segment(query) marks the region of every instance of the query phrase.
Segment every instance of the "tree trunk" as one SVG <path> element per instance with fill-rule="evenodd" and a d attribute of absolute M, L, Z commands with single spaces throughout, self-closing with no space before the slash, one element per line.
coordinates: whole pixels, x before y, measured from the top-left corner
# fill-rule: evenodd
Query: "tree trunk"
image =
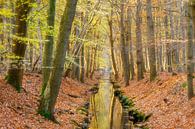
<path fill-rule="evenodd" d="M 158 31 L 154 33 L 157 33 L 156 44 L 156 50 L 157 52 L 156 59 L 158 63 L 157 62 L 158 66 L 157 65 L 158 70 L 157 71 L 163 72 L 164 70 L 164 42 L 162 42 L 163 36 L 164 32 L 163 34 L 162 27 L 162 21 L 163 23 L 162 19 L 164 18 L 158 17 L 156 16 L 157 21 L 157 25 L 156 30 Z M 162 1 L 160 0 L 158 0 L 158 5 L 159 7 L 162 3 Z M 162 8 L 157 9 L 158 12 L 161 12 L 162 10 Z"/>
<path fill-rule="evenodd" d="M 171 47 L 170 49 L 171 46 L 169 42 L 167 41 L 166 44 L 166 52 L 167 62 L 167 66 L 168 72 L 172 72 L 172 66 L 171 53 Z M 165 36 L 167 40 L 169 39 L 169 35 L 168 37 L 169 33 L 168 30 L 169 32 L 168 25 L 168 16 L 165 16 Z"/>
<path fill-rule="evenodd" d="M 39 17 L 37 21 L 38 23 L 37 34 L 39 41 L 39 49 L 40 59 L 39 60 L 37 70 L 38 68 L 38 72 L 42 73 L 41 67 L 42 67 L 43 53 L 43 41 L 41 40 L 43 40 L 41 28 L 41 20 Z M 41 0 L 37 0 L 38 8 L 39 10 L 41 7 L 40 8 Z"/>
<path fill-rule="evenodd" d="M 193 22 L 195 22 L 194 20 L 195 20 L 193 13 L 195 13 L 195 1 L 193 0 L 189 0 L 189 11 L 188 15 L 189 13 L 188 24 L 188 38 L 187 53 L 187 75 L 188 91 L 188 99 L 190 99 L 194 96 L 193 89 L 193 70 L 194 72 L 193 68 L 194 70 L 193 63 L 193 38 L 194 40 L 193 33 Z"/>
<path fill-rule="evenodd" d="M 90 47 L 88 45 L 87 50 L 87 62 L 86 60 L 87 66 L 86 73 L 86 77 L 89 78 L 90 68 L 90 63 L 91 65 L 90 60 Z"/>
<path fill-rule="evenodd" d="M 148 36 L 147 39 L 148 37 L 149 51 L 149 57 L 150 73 L 150 81 L 152 81 L 156 78 L 157 74 L 156 69 L 156 57 L 155 53 L 156 55 L 155 44 L 154 29 L 154 25 L 152 13 L 152 5 L 151 0 L 147 0 L 147 27 L 148 33 L 147 31 Z"/>
<path fill-rule="evenodd" d="M 75 14 L 76 10 L 77 0 L 67 0 L 65 9 L 61 20 L 59 34 L 56 46 L 56 51 L 53 64 L 53 68 L 51 72 L 47 86 L 40 103 L 39 108 L 39 113 L 47 118 L 51 120 L 55 120 L 54 113 L 55 104 L 58 96 L 61 83 L 65 60 L 66 52 L 69 42 L 70 33 L 71 33 L 72 24 Z"/>
<path fill-rule="evenodd" d="M 127 29 L 128 27 L 127 32 L 127 43 L 129 43 L 130 52 L 129 50 L 130 58 L 130 75 L 131 75 L 130 79 L 133 80 L 135 75 L 134 68 L 134 64 L 133 49 L 132 34 L 131 35 L 132 31 L 132 19 L 130 7 L 128 7 L 127 12 Z"/>
<path fill-rule="evenodd" d="M 91 73 L 90 77 L 92 80 L 96 67 L 97 51 L 98 47 L 97 45 L 96 45 L 94 49 L 94 55 L 92 59 L 93 66 L 92 64 L 93 67 L 91 69 Z"/>
<path fill-rule="evenodd" d="M 81 52 L 81 60 L 80 58 L 81 62 L 81 69 L 80 72 L 81 70 L 80 76 L 80 80 L 83 84 L 85 81 L 85 44 L 82 43 Z M 81 21 L 83 24 L 80 25 L 83 26 L 85 25 L 82 25 L 85 24 L 86 20 L 84 17 L 83 13 L 81 13 Z M 88 19 L 88 10 L 87 12 L 87 21 Z"/>
<path fill-rule="evenodd" d="M 129 85 L 130 74 L 129 63 L 129 48 L 127 47 L 127 43 L 125 41 L 125 30 L 124 15 L 125 11 L 124 13 L 124 5 L 125 3 L 124 2 L 126 1 L 122 0 L 121 3 L 121 7 L 120 22 L 120 35 L 121 51 L 121 55 L 123 67 L 124 76 L 125 80 L 125 84 L 126 86 Z"/>
<path fill-rule="evenodd" d="M 181 12 L 185 12 L 185 6 L 187 10 L 186 4 L 182 4 L 181 7 L 181 11 L 180 9 L 182 16 L 181 18 L 180 16 L 180 23 L 181 29 L 180 36 L 183 41 L 182 44 L 182 58 L 181 56 L 182 60 L 181 58 L 182 62 L 182 71 L 185 72 L 186 72 L 186 47 L 187 49 L 185 41 L 186 39 L 186 31 L 187 29 L 185 24 L 186 22 L 186 18 L 184 18 L 185 14 Z"/>
<path fill-rule="evenodd" d="M 83 43 L 81 50 L 82 48 L 81 53 L 81 71 L 80 80 L 83 84 L 85 81 L 84 82 L 85 79 L 85 55 L 84 57 L 85 53 L 85 46 Z"/>
<path fill-rule="evenodd" d="M 111 52 L 112 63 L 115 75 L 115 79 L 117 80 L 119 76 L 118 77 L 118 72 L 116 64 L 115 55 L 114 50 L 114 46 L 113 31 L 113 20 L 112 22 L 113 14 L 113 8 L 112 6 L 111 15 L 111 16 L 109 20 L 108 21 L 110 31 L 110 35 L 109 38 L 110 38 Z"/>
<path fill-rule="evenodd" d="M 89 53 L 90 59 L 89 63 L 90 61 L 89 72 L 89 76 L 91 79 L 91 75 L 93 70 L 93 59 L 94 55 L 95 51 L 94 53 L 93 47 L 90 47 L 90 52 Z"/>
<path fill-rule="evenodd" d="M 53 33 L 47 33 L 47 35 L 46 39 L 49 40 L 45 43 L 44 47 L 43 58 L 43 64 L 42 68 L 43 74 L 43 79 L 42 90 L 41 94 L 42 96 L 46 88 L 47 84 L 47 83 L 49 79 L 52 63 L 53 50 L 54 38 Z M 56 2 L 56 0 L 51 0 L 49 1 L 49 5 L 48 16 L 47 23 L 50 28 L 50 30 L 54 31 L 55 19 Z"/>
<path fill-rule="evenodd" d="M 3 26 L 0 31 L 0 45 L 4 45 L 4 37 L 5 33 L 4 35 L 2 28 L 4 29 L 4 26 Z M 3 22 L 4 16 L 0 16 L 0 24 L 6 24 Z M 3 9 L 4 1 L 2 1 L 0 5 L 0 9 Z"/>
<path fill-rule="evenodd" d="M 75 44 L 75 52 L 73 54 L 74 58 L 74 62 L 72 66 L 72 77 L 73 79 L 77 79 L 79 82 L 80 78 L 80 53 L 81 55 L 80 49 L 81 41 L 78 39 L 77 39 Z M 75 34 L 76 38 L 78 38 L 79 38 L 80 32 L 79 26 L 77 25 L 76 24 L 75 30 Z"/>
<path fill-rule="evenodd" d="M 138 3 L 136 13 L 136 47 L 137 51 L 136 49 L 137 57 L 137 79 L 138 81 L 143 79 L 144 78 L 143 73 L 143 57 L 142 46 L 142 42 L 141 27 L 141 15 L 140 17 L 141 13 L 140 15 L 141 11 L 141 2 L 142 1 L 138 0 Z"/>
<path fill-rule="evenodd" d="M 192 2 L 192 18 L 193 22 L 192 20 L 193 24 L 193 32 L 194 30 L 193 35 L 193 39 L 195 39 L 195 0 L 191 0 Z M 192 45 L 193 49 L 193 58 L 194 60 L 195 54 L 195 41 L 193 41 L 193 47 Z M 193 64 L 193 72 L 194 70 L 195 62 L 194 61 L 192 62 Z"/>
<path fill-rule="evenodd" d="M 28 0 L 17 0 L 16 3 L 16 9 L 15 7 L 16 13 L 16 36 L 13 40 L 12 53 L 13 51 L 14 56 L 16 56 L 15 59 L 13 59 L 10 65 L 10 67 L 8 71 L 8 75 L 6 77 L 7 83 L 11 84 L 14 88 L 15 87 L 18 92 L 20 92 L 22 84 L 23 75 L 23 71 L 22 62 L 25 54 L 26 46 L 26 41 L 25 41 L 21 38 L 25 38 L 27 34 L 27 17 L 30 10 L 30 1 Z"/>

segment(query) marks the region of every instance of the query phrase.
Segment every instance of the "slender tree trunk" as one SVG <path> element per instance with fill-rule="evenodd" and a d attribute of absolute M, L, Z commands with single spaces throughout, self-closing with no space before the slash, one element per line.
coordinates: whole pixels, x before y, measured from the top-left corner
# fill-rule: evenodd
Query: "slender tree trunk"
<path fill-rule="evenodd" d="M 177 72 L 181 72 L 181 66 L 180 57 L 180 53 L 181 43 L 177 41 L 176 44 L 175 58 L 176 62 L 176 68 Z M 181 27 L 182 28 L 179 24 L 180 20 L 179 22 L 180 19 L 176 17 L 176 27 L 175 25 L 176 31 L 176 39 L 180 39 L 179 31 Z"/>
<path fill-rule="evenodd" d="M 158 65 L 159 63 L 158 67 L 157 67 L 160 72 L 163 72 L 164 70 L 164 52 L 163 54 L 164 50 L 164 43 L 162 41 L 163 35 L 162 26 L 162 22 L 164 21 L 160 20 L 163 18 L 159 17 L 156 17 L 157 21 L 157 25 L 156 30 L 158 31 L 154 33 L 157 33 L 157 37 L 156 40 L 157 38 L 156 42 L 157 40 L 156 45 L 157 55 L 155 55 L 159 57 L 156 57 L 157 62 L 159 62 Z M 162 5 L 163 4 L 161 0 L 158 0 L 158 6 Z M 161 12 L 163 10 L 160 8 L 156 10 L 159 11 L 157 12 Z"/>
<path fill-rule="evenodd" d="M 157 71 L 159 70 L 160 72 L 164 71 L 164 67 L 163 62 L 164 61 L 163 58 L 163 49 L 164 43 L 162 41 L 162 35 L 161 22 L 161 18 L 158 18 L 158 26 L 157 31 L 158 29 L 158 35 L 157 33 L 158 37 L 156 38 L 158 42 L 157 44 L 157 48 L 156 46 L 157 51 L 156 54 L 157 52 L 156 59 L 158 59 L 157 61 L 158 63 L 158 67 L 157 65 L 158 70 Z M 159 9 L 158 11 L 160 11 Z"/>
<path fill-rule="evenodd" d="M 85 81 L 85 44 L 82 44 L 81 51 L 81 60 L 80 58 L 81 62 L 81 69 L 80 72 L 81 70 L 80 80 L 83 84 Z M 84 23 L 80 25 L 85 26 L 83 24 L 87 23 L 86 22 L 86 18 L 85 20 L 83 13 L 81 13 L 81 22 Z M 87 21 L 88 19 L 88 11 L 87 13 Z"/>
<path fill-rule="evenodd" d="M 89 63 L 90 61 L 89 72 L 89 76 L 91 79 L 91 75 L 93 70 L 93 63 L 94 51 L 92 46 L 90 49 L 89 56 L 90 54 L 90 59 Z"/>
<path fill-rule="evenodd" d="M 39 48 L 40 58 L 38 64 L 38 71 L 42 73 L 42 70 L 39 68 L 42 66 L 43 54 L 43 44 L 42 40 L 43 40 L 42 36 L 41 25 L 41 21 L 39 17 L 38 19 L 38 23 L 37 34 L 39 41 Z M 37 0 L 38 8 L 39 10 L 40 8 L 41 0 Z"/>
<path fill-rule="evenodd" d="M 171 41 L 171 46 L 172 60 L 171 58 L 173 65 L 174 66 L 176 67 L 173 67 L 174 70 L 177 69 L 179 61 L 178 56 L 178 51 L 177 47 L 178 43 L 175 42 L 176 36 L 176 31 L 174 25 L 174 21 L 176 21 L 176 19 L 173 15 L 171 11 L 169 11 L 170 23 L 171 34 L 171 38 L 172 42 Z M 171 10 L 171 7 L 170 8 Z"/>
<path fill-rule="evenodd" d="M 156 78 L 157 74 L 156 69 L 156 57 L 155 53 L 156 55 L 155 44 L 154 29 L 154 25 L 152 13 L 152 5 L 151 0 L 147 0 L 147 22 L 148 26 L 147 24 L 148 29 L 146 30 L 148 30 L 147 34 L 148 32 L 148 36 L 147 39 L 148 37 L 149 51 L 149 57 L 150 73 L 150 81 L 152 81 Z"/>
<path fill-rule="evenodd" d="M 55 120 L 54 114 L 54 110 L 61 83 L 65 60 L 66 52 L 69 43 L 69 39 L 71 31 L 72 25 L 76 10 L 77 0 L 67 0 L 65 9 L 61 20 L 59 34 L 56 46 L 56 51 L 53 64 L 53 68 L 51 72 L 47 86 L 40 103 L 39 109 L 39 113 L 47 118 L 51 120 Z"/>
<path fill-rule="evenodd" d="M 86 77 L 89 78 L 90 68 L 90 47 L 87 47 L 87 62 L 86 60 L 87 66 L 86 73 Z"/>
<path fill-rule="evenodd" d="M 93 67 L 91 69 L 91 73 L 90 78 L 92 79 L 96 68 L 96 64 L 97 54 L 97 50 L 98 46 L 96 45 L 94 49 L 94 55 L 92 59 L 93 66 L 92 64 Z"/>
<path fill-rule="evenodd" d="M 185 40 L 186 42 L 186 31 L 187 29 L 185 24 L 186 20 L 186 18 L 184 18 L 185 13 L 184 15 L 185 9 L 186 4 L 182 4 L 181 7 L 181 11 L 180 9 L 182 16 L 180 18 L 180 22 L 181 30 L 180 34 L 182 41 L 183 39 L 182 46 L 182 60 L 181 58 L 182 62 L 182 71 L 185 72 L 186 72 L 186 47 L 187 49 L 186 45 Z"/>
<path fill-rule="evenodd" d="M 195 24 L 195 18 L 193 13 L 195 13 L 195 1 L 193 0 L 189 0 L 189 11 L 188 15 L 189 13 L 188 24 L 188 38 L 187 53 L 187 75 L 188 91 L 188 99 L 190 99 L 194 96 L 193 89 L 193 70 L 194 72 L 193 68 L 194 70 L 193 59 L 193 38 L 194 40 L 193 31 L 193 21 Z"/>
<path fill-rule="evenodd" d="M 195 39 L 195 0 L 191 0 L 192 2 L 192 13 L 193 27 L 193 39 Z M 193 41 L 193 47 L 192 45 L 193 49 L 193 58 L 194 60 L 195 55 L 195 41 Z M 194 72 L 195 62 L 194 61 L 192 62 L 193 64 L 193 70 Z"/>
<path fill-rule="evenodd" d="M 126 86 L 129 85 L 130 74 L 129 63 L 129 47 L 128 49 L 127 44 L 125 40 L 125 31 L 124 12 L 125 14 L 124 10 L 125 0 L 122 0 L 121 3 L 121 7 L 120 22 L 120 34 L 121 50 L 121 55 L 123 67 L 124 76 L 125 80 L 125 84 Z"/>
<path fill-rule="evenodd" d="M 0 45 L 4 45 L 4 36 L 3 29 L 1 29 L 0 32 L 1 32 L 0 35 Z M 0 16 L 0 22 L 1 24 L 5 24 L 3 21 L 4 17 L 5 16 Z M 3 9 L 3 5 L 5 4 L 3 0 L 0 5 L 0 9 Z M 4 28 L 3 26 L 2 28 Z"/>
<path fill-rule="evenodd" d="M 12 85 L 12 86 L 16 88 L 16 90 L 20 92 L 22 84 L 23 74 L 22 60 L 23 60 L 25 54 L 26 46 L 26 41 L 20 39 L 26 37 L 27 33 L 27 17 L 31 7 L 28 5 L 30 5 L 30 1 L 28 0 L 17 0 L 16 3 L 16 9 L 15 7 L 16 13 L 16 36 L 18 36 L 14 38 L 12 49 L 13 54 L 16 56 L 16 59 L 13 59 L 10 65 L 10 67 L 8 71 L 8 75 L 6 77 L 7 82 Z"/>
<path fill-rule="evenodd" d="M 83 43 L 81 53 L 81 73 L 80 80 L 83 84 L 85 81 L 84 82 L 85 79 L 85 55 L 84 57 L 85 53 L 85 46 Z"/>
<path fill-rule="evenodd" d="M 73 53 L 74 58 L 74 62 L 72 66 L 72 78 L 76 79 L 75 78 L 79 81 L 80 79 L 80 56 L 81 52 L 80 51 L 80 47 L 81 41 L 78 39 L 77 41 L 76 39 L 75 48 L 75 53 Z M 79 39 L 80 31 L 79 26 L 77 25 L 76 24 L 75 31 L 75 35 L 77 39 L 78 37 Z"/>
<path fill-rule="evenodd" d="M 135 75 L 134 68 L 134 64 L 133 49 L 132 34 L 131 35 L 132 31 L 132 19 L 130 7 L 128 7 L 127 12 L 127 21 L 128 19 L 127 24 L 127 29 L 128 27 L 127 32 L 127 43 L 129 43 L 130 52 L 129 50 L 130 54 L 129 52 L 130 56 L 130 75 L 131 75 L 130 79 L 133 80 Z"/>
<path fill-rule="evenodd" d="M 110 38 L 111 52 L 112 63 L 115 74 L 115 79 L 117 80 L 119 76 L 118 75 L 117 64 L 116 63 L 114 50 L 114 46 L 113 31 L 113 20 L 112 22 L 113 14 L 113 8 L 111 11 L 111 17 L 109 21 L 108 22 L 110 31 L 110 35 L 109 38 Z"/>
<path fill-rule="evenodd" d="M 140 17 L 141 13 L 140 15 L 141 9 L 141 1 L 139 0 L 137 0 L 138 3 L 136 13 L 136 46 L 137 52 L 136 50 L 137 56 L 137 79 L 138 81 L 143 79 L 144 78 L 143 73 L 143 57 L 142 46 L 142 42 L 141 27 L 141 15 Z"/>
<path fill-rule="evenodd" d="M 29 47 L 30 50 L 29 51 L 30 64 L 31 68 L 33 67 L 33 59 L 34 55 L 33 57 L 34 53 L 33 55 L 34 51 L 33 46 L 34 48 L 33 44 L 30 44 Z"/>
<path fill-rule="evenodd" d="M 43 64 L 42 68 L 43 74 L 43 81 L 41 94 L 42 96 L 46 88 L 47 84 L 47 83 L 49 79 L 52 63 L 53 50 L 54 40 L 53 32 L 51 33 L 47 33 L 47 35 L 46 39 L 49 40 L 45 43 L 44 47 L 43 58 Z M 50 0 L 49 3 L 48 17 L 47 21 L 48 25 L 49 26 L 51 31 L 54 31 L 55 19 L 56 2 L 56 0 Z"/>
<path fill-rule="evenodd" d="M 167 41 L 166 41 L 166 50 L 167 64 L 167 68 L 168 72 L 172 72 L 172 67 L 171 52 L 171 47 L 170 49 L 171 46 L 169 42 Z M 168 25 L 168 16 L 165 16 L 165 34 L 166 40 L 168 40 L 169 38 L 168 34 L 169 36 L 169 34 L 168 30 L 169 32 Z"/>

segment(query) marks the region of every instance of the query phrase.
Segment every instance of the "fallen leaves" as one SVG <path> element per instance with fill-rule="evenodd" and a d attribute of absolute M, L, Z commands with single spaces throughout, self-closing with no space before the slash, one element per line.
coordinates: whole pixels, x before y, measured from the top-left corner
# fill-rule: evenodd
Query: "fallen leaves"
<path fill-rule="evenodd" d="M 23 81 L 23 88 L 22 93 L 17 93 L 14 88 L 7 84 L 3 80 L 0 76 L 0 128 L 13 129 L 71 129 L 73 128 L 70 122 L 71 119 L 80 120 L 83 118 L 80 114 L 76 113 L 76 109 L 79 107 L 89 99 L 89 95 L 85 93 L 92 85 L 97 82 L 91 80 L 87 80 L 87 84 L 82 84 L 71 79 L 63 79 L 61 88 L 55 110 L 55 115 L 61 124 L 59 125 L 55 124 L 52 122 L 43 118 L 43 117 L 37 114 L 39 95 L 41 88 L 41 75 L 37 74 L 25 74 Z M 72 97 L 72 95 L 78 97 Z"/>
<path fill-rule="evenodd" d="M 5 83 L 0 76 L 0 128 L 13 129 L 68 129 L 72 129 L 71 120 L 81 121 L 83 116 L 78 113 L 77 109 L 85 103 L 89 99 L 89 95 L 88 90 L 98 81 L 87 80 L 86 84 L 82 84 L 71 79 L 63 79 L 61 88 L 55 110 L 55 115 L 59 121 L 60 121 L 61 125 L 57 125 L 50 121 L 45 119 L 36 112 L 38 105 L 39 95 L 41 87 L 41 76 L 38 74 L 29 74 L 24 76 L 23 83 L 23 89 L 22 93 L 18 93 L 10 86 Z M 135 81 L 131 81 L 130 86 L 122 88 L 127 96 L 133 98 L 137 107 L 138 108 L 146 113 L 151 113 L 153 114 L 147 123 L 151 129 L 194 129 L 195 125 L 195 98 L 189 101 L 187 99 L 186 87 L 182 86 L 186 80 L 186 76 L 183 74 L 179 74 L 175 76 L 172 76 L 165 73 L 162 73 L 154 82 L 150 83 L 147 78 L 139 82 Z"/>
<path fill-rule="evenodd" d="M 195 127 L 195 98 L 194 98 L 190 101 L 187 100 L 187 93 L 186 88 L 182 87 L 182 85 L 186 80 L 186 76 L 183 74 L 179 74 L 175 76 L 172 76 L 165 73 L 162 73 L 154 82 L 150 83 L 147 78 L 139 82 L 133 81 L 130 82 L 130 86 L 122 88 L 128 96 L 134 98 L 136 106 L 147 113 L 153 113 L 152 117 L 149 119 L 148 124 L 150 128 L 155 129 L 194 129 Z"/>

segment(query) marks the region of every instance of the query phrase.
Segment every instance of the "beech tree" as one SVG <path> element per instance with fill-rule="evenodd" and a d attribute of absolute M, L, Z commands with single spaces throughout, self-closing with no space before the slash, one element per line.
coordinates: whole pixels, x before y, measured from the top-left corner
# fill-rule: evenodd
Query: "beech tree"
<path fill-rule="evenodd" d="M 149 53 L 149 57 L 150 73 L 150 81 L 152 81 L 156 78 L 157 74 L 156 69 L 156 55 L 155 44 L 154 29 L 154 25 L 152 13 L 152 5 L 151 0 L 147 0 L 147 27 L 148 25 L 147 31 L 148 29 L 147 33 L 148 35 L 147 39 L 148 37 Z"/>
<path fill-rule="evenodd" d="M 130 79 L 133 80 L 135 75 L 134 66 L 134 61 L 133 52 L 133 48 L 132 33 L 132 14 L 130 13 L 132 13 L 130 9 L 130 7 L 128 7 L 127 12 L 127 37 L 126 35 L 127 39 L 127 43 L 129 43 L 130 52 L 129 50 L 130 56 L 130 67 L 129 65 L 130 69 L 130 75 L 131 75 Z"/>
<path fill-rule="evenodd" d="M 77 0 L 67 0 L 66 3 L 65 9 L 61 20 L 58 38 L 56 46 L 56 51 L 53 62 L 53 68 L 51 71 L 51 72 L 47 85 L 46 90 L 45 90 L 41 99 L 38 112 L 42 115 L 51 120 L 54 120 L 55 122 L 54 111 L 56 101 L 59 91 L 61 83 L 65 60 L 66 52 L 69 42 L 70 33 L 71 33 L 72 24 L 75 14 L 76 10 Z"/>
<path fill-rule="evenodd" d="M 31 2 L 32 4 L 33 0 L 17 0 L 16 3 L 15 9 L 16 13 L 16 22 L 15 35 L 13 38 L 12 52 L 15 57 L 13 58 L 11 63 L 9 67 L 10 67 L 7 74 L 6 79 L 9 84 L 16 88 L 16 90 L 20 92 L 22 86 L 23 72 L 23 61 L 27 45 L 27 43 L 25 39 L 24 38 L 26 37 L 27 33 L 27 17 L 29 12 L 31 8 Z"/>
<path fill-rule="evenodd" d="M 126 42 L 125 33 L 125 19 L 124 15 L 125 11 L 125 1 L 123 0 L 121 2 L 121 8 L 120 12 L 121 10 L 120 17 L 120 36 L 121 50 L 121 54 L 123 69 L 125 81 L 125 84 L 126 86 L 129 85 L 130 74 L 129 63 L 129 48 Z"/>
<path fill-rule="evenodd" d="M 193 74 L 194 70 L 193 57 L 193 41 L 195 37 L 194 38 L 193 32 L 194 34 L 193 27 L 194 26 L 195 26 L 195 0 L 189 0 L 188 7 L 189 8 L 188 11 L 189 16 L 188 19 L 188 37 L 187 52 L 187 76 L 188 92 L 188 99 L 190 99 L 194 96 L 193 89 Z M 195 30 L 195 27 L 194 28 Z"/>
<path fill-rule="evenodd" d="M 115 57 L 114 48 L 114 44 L 113 29 L 113 3 L 111 3 L 111 10 L 110 19 L 108 16 L 108 22 L 110 34 L 109 35 L 110 43 L 111 51 L 111 55 L 113 67 L 115 76 L 116 81 L 117 80 L 119 76 L 118 73 L 116 61 Z"/>
<path fill-rule="evenodd" d="M 142 39 L 141 24 L 141 19 L 142 19 L 140 15 L 141 15 L 141 12 L 142 4 L 140 0 L 137 0 L 137 4 L 136 15 L 136 45 L 137 61 L 137 80 L 140 80 L 144 78 L 143 71 L 144 73 L 143 64 L 143 58 L 142 43 Z"/>
<path fill-rule="evenodd" d="M 44 46 L 43 61 L 43 66 L 42 64 L 43 70 L 42 68 L 43 72 L 43 83 L 42 90 L 41 94 L 43 94 L 47 85 L 47 83 L 49 79 L 51 69 L 52 65 L 53 48 L 54 42 L 54 38 L 53 34 L 55 21 L 56 0 L 50 0 L 49 3 L 48 16 L 47 23 L 49 28 L 52 33 L 50 32 L 47 33 L 47 37 L 46 38 L 48 41 L 47 40 Z"/>

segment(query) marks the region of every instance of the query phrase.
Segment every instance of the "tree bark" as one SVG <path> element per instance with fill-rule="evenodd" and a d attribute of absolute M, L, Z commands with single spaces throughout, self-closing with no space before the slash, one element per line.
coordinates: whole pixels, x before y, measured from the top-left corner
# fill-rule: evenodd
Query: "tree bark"
<path fill-rule="evenodd" d="M 194 40 L 193 33 L 193 22 L 195 23 L 194 19 L 195 20 L 193 13 L 195 13 L 195 0 L 189 0 L 188 7 L 189 5 L 188 9 L 189 11 L 188 15 L 189 13 L 188 24 L 188 38 L 187 53 L 187 76 L 188 92 L 188 99 L 190 99 L 194 96 L 193 89 L 193 70 L 194 72 L 193 68 L 194 70 L 193 59 L 193 38 Z"/>
<path fill-rule="evenodd" d="M 171 47 L 170 49 L 171 46 L 169 42 L 167 41 L 166 44 L 166 50 L 167 64 L 167 68 L 168 72 L 172 72 L 172 65 L 171 52 Z M 169 39 L 169 35 L 168 37 L 169 33 L 168 30 L 169 32 L 168 25 L 168 16 L 165 16 L 165 29 L 166 27 L 165 32 L 165 36 L 167 40 Z"/>
<path fill-rule="evenodd" d="M 150 81 L 152 81 L 156 78 L 157 74 L 156 69 L 156 55 L 155 44 L 154 29 L 154 23 L 152 13 L 152 5 L 151 0 L 147 0 L 147 27 L 148 33 L 147 31 L 148 37 L 147 35 L 148 40 L 149 50 L 149 57 L 150 73 Z"/>
<path fill-rule="evenodd" d="M 46 88 L 48 80 L 49 80 L 50 71 L 51 71 L 53 51 L 54 39 L 53 32 L 51 33 L 47 33 L 46 39 L 49 40 L 45 43 L 44 47 L 43 58 L 43 64 L 42 68 L 43 74 L 43 81 L 41 94 L 42 96 Z M 47 23 L 49 27 L 49 29 L 53 31 L 54 30 L 55 20 L 55 16 L 56 4 L 56 0 L 50 0 L 49 3 L 48 16 Z"/>
<path fill-rule="evenodd" d="M 142 46 L 142 42 L 141 27 L 141 15 L 140 17 L 141 13 L 140 15 L 141 9 L 141 2 L 140 0 L 136 1 L 138 2 L 136 13 L 136 47 L 137 51 L 136 49 L 137 57 L 137 79 L 138 81 L 143 79 L 144 78 L 143 73 L 143 57 Z"/>
<path fill-rule="evenodd" d="M 80 50 L 80 46 L 81 42 L 80 39 L 77 39 L 75 43 L 75 53 L 73 53 L 74 58 L 74 62 L 72 66 L 72 78 L 75 79 L 76 78 L 79 82 L 80 78 L 80 54 L 81 54 Z M 75 34 L 76 38 L 79 38 L 80 32 L 79 25 L 76 25 L 75 28 Z"/>
<path fill-rule="evenodd" d="M 132 19 L 130 7 L 128 7 L 127 12 L 127 43 L 129 43 L 130 52 L 129 50 L 130 58 L 130 67 L 129 65 L 130 69 L 130 73 L 131 77 L 130 75 L 130 80 L 133 80 L 135 75 L 134 67 L 134 63 L 133 50 L 132 34 Z"/>
<path fill-rule="evenodd" d="M 121 54 L 123 69 L 125 81 L 125 84 L 126 86 L 129 85 L 130 74 L 129 63 L 129 47 L 128 49 L 127 44 L 125 40 L 125 30 L 124 15 L 124 5 L 125 3 L 124 2 L 126 1 L 122 0 L 121 3 L 121 8 L 120 12 L 121 10 L 120 17 L 120 36 L 121 50 Z"/>
<path fill-rule="evenodd" d="M 96 64 L 97 56 L 98 45 L 96 43 L 94 50 L 94 55 L 92 59 L 93 66 L 92 64 L 93 67 L 91 67 L 91 73 L 90 78 L 92 79 L 96 68 Z"/>
<path fill-rule="evenodd" d="M 85 81 L 85 45 L 86 44 L 82 43 L 81 52 L 81 60 L 80 58 L 81 62 L 81 69 L 80 72 L 81 70 L 80 76 L 80 80 L 83 84 Z M 83 26 L 85 25 L 82 25 L 85 24 L 86 20 L 84 17 L 84 15 L 85 14 L 81 13 L 81 22 L 84 24 L 80 24 Z M 88 19 L 88 10 L 87 12 L 87 21 Z"/>
<path fill-rule="evenodd" d="M 8 73 L 6 77 L 6 81 L 11 85 L 19 92 L 20 92 L 22 86 L 23 72 L 22 62 L 25 54 L 26 46 L 26 41 L 25 41 L 21 38 L 25 38 L 27 34 L 27 17 L 30 10 L 31 9 L 30 4 L 31 1 L 29 0 L 17 0 L 16 3 L 16 9 L 15 7 L 16 13 L 16 37 L 14 37 L 13 41 L 12 52 L 16 57 L 12 61 L 9 68 Z"/>
<path fill-rule="evenodd" d="M 113 8 L 112 6 L 111 15 L 110 19 L 108 19 L 109 28 L 110 30 L 110 34 L 109 39 L 110 37 L 110 43 L 111 47 L 110 50 L 111 48 L 111 53 L 112 63 L 115 75 L 115 79 L 117 80 L 119 76 L 118 75 L 117 64 L 116 63 L 114 50 L 114 46 L 113 31 L 113 19 L 112 21 L 113 15 Z"/>
<path fill-rule="evenodd" d="M 90 60 L 90 47 L 89 46 L 85 49 L 87 49 L 87 61 L 86 59 L 87 66 L 86 73 L 86 77 L 89 78 L 90 68 L 90 63 L 91 65 Z"/>
<path fill-rule="evenodd" d="M 81 50 L 82 48 L 81 53 L 81 71 L 80 80 L 83 84 L 85 81 L 85 46 L 83 43 Z"/>
<path fill-rule="evenodd" d="M 69 39 L 72 27 L 72 25 L 76 10 L 77 0 L 67 0 L 65 9 L 61 20 L 59 33 L 57 42 L 56 47 L 56 51 L 53 63 L 53 68 L 51 72 L 47 86 L 40 103 L 39 108 L 39 113 L 49 119 L 55 121 L 54 112 L 55 105 L 59 91 L 61 83 L 65 60 L 66 52 L 67 48 L 69 44 Z"/>

